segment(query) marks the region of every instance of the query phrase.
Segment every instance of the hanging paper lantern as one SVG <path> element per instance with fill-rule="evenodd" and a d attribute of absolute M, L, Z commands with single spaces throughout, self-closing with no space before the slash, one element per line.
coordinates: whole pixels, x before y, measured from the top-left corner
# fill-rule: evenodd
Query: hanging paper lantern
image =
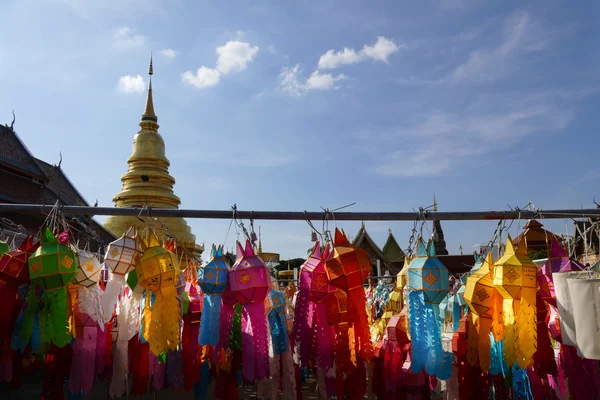
<path fill-rule="evenodd" d="M 96 321 L 82 311 L 77 305 L 73 314 L 73 319 L 75 327 L 75 339 L 73 343 L 73 352 L 68 386 L 70 393 L 79 393 L 86 394 L 90 392 L 94 385 L 96 366 L 97 338 L 99 326 Z M 97 356 L 104 356 L 103 354 Z"/>
<path fill-rule="evenodd" d="M 441 261 L 435 256 L 435 249 L 431 241 L 426 248 L 422 239 L 420 239 L 417 245 L 417 253 L 416 257 L 408 266 L 406 272 L 408 289 L 423 292 L 426 304 L 439 304 L 449 291 L 449 280 L 448 271 Z"/>
<path fill-rule="evenodd" d="M 515 251 L 511 238 L 508 236 L 505 253 L 495 264 L 493 284 L 503 298 L 504 346 L 504 358 L 510 368 L 516 361 L 523 370 L 533 364 L 533 356 L 536 350 L 537 337 L 536 332 L 537 321 L 536 314 L 537 267 L 527 255 L 525 246 L 521 246 Z"/>
<path fill-rule="evenodd" d="M 224 256 L 222 246 L 216 247 L 213 244 L 211 254 L 211 259 L 203 266 L 198 270 L 198 283 L 205 295 L 205 301 L 204 312 L 202 315 L 202 321 L 200 329 L 199 344 L 215 346 L 219 340 L 219 329 L 221 313 L 221 293 L 227 288 L 228 282 L 228 278 L 229 266 Z"/>
<path fill-rule="evenodd" d="M 327 244 L 322 251 L 320 242 L 316 241 L 310 256 L 302 265 L 300 269 L 298 292 L 295 301 L 292 333 L 295 342 L 299 349 L 299 363 L 302 368 L 309 367 L 309 363 L 311 359 L 311 352 L 313 349 L 313 338 L 316 332 L 321 332 L 318 328 L 315 330 L 313 324 L 317 302 L 322 303 L 331 295 L 330 292 L 335 291 L 335 287 L 330 284 L 324 266 L 325 260 L 329 253 L 329 247 Z M 325 325 L 323 321 L 317 320 L 316 325 Z M 318 317 L 323 315 L 321 311 L 317 316 Z"/>
<path fill-rule="evenodd" d="M 349 304 L 349 319 L 353 325 L 356 338 L 355 343 L 357 355 L 366 362 L 370 361 L 373 350 L 369 332 L 365 293 L 363 284 L 371 273 L 371 265 L 366 251 L 351 244 L 343 233 L 336 228 L 334 247 L 325 264 L 329 279 L 331 284 L 347 292 Z"/>
<path fill-rule="evenodd" d="M 423 239 L 418 238 L 416 256 L 406 268 L 407 280 L 407 285 L 409 292 L 408 299 L 410 322 L 410 334 L 412 341 L 412 354 L 411 371 L 416 374 L 424 369 L 430 375 L 436 376 L 440 379 L 448 379 L 451 375 L 451 370 L 453 358 L 452 353 L 444 352 L 442 347 L 438 306 L 449 290 L 448 270 L 436 257 L 433 242 L 429 242 L 426 249 Z"/>
<path fill-rule="evenodd" d="M 200 324 L 203 305 L 203 296 L 200 287 L 194 282 L 187 282 L 185 290 L 181 296 L 185 296 L 183 310 L 184 314 L 181 351 L 182 355 L 184 386 L 187 390 L 191 390 L 201 373 L 201 361 L 198 356 L 198 352 L 202 352 L 198 339 L 201 325 Z M 192 266 L 190 264 L 189 270 Z"/>
<path fill-rule="evenodd" d="M 136 240 L 136 231 L 134 227 L 130 227 L 122 236 L 108 245 L 106 252 L 104 261 L 105 263 L 113 274 L 123 276 L 133 269 L 139 257 L 140 253 L 139 247 Z"/>
<path fill-rule="evenodd" d="M 575 260 L 570 259 L 566 250 L 553 235 L 548 258 L 546 262 L 538 272 L 537 277 L 539 289 L 542 299 L 553 306 L 557 308 L 556 296 L 553 279 L 553 273 L 560 273 L 564 272 L 584 270 L 585 266 Z"/>
<path fill-rule="evenodd" d="M 71 249 L 59 243 L 48 227 L 42 233 L 40 246 L 28 260 L 31 283 L 30 290 L 34 290 L 35 285 L 45 290 L 44 295 L 45 299 L 43 312 L 41 314 L 46 320 L 45 336 L 48 341 L 59 347 L 64 347 L 71 339 L 68 327 L 69 316 L 67 304 L 67 286 L 73 279 L 77 273 L 78 265 L 78 257 Z M 28 304 L 28 307 L 36 307 L 36 304 Z"/>
<path fill-rule="evenodd" d="M 112 319 L 119 298 L 126 286 L 125 276 L 128 272 L 132 271 L 140 256 L 140 252 L 139 245 L 136 240 L 137 233 L 134 227 L 130 227 L 122 236 L 109 244 L 104 257 L 104 263 L 111 272 L 102 299 L 102 305 L 105 324 Z"/>
<path fill-rule="evenodd" d="M 267 297 L 266 301 L 269 305 L 265 308 L 268 309 L 267 316 L 271 332 L 271 337 L 274 355 L 280 355 L 289 350 L 289 340 L 285 317 L 285 299 L 283 293 L 273 288 L 272 287 L 269 294 Z"/>
<path fill-rule="evenodd" d="M 490 340 L 489 335 L 492 324 L 494 301 L 494 296 L 499 296 L 493 284 L 492 272 L 493 262 L 491 253 L 488 253 L 487 257 L 480 267 L 466 279 L 464 299 L 472 313 L 469 318 L 475 329 L 468 339 L 469 351 L 467 358 L 468 362 L 472 366 L 476 365 L 477 359 L 477 354 L 479 354 L 479 362 L 484 373 L 488 371 L 490 364 Z"/>
<path fill-rule="evenodd" d="M 396 286 L 392 292 L 391 291 L 389 302 L 389 308 L 394 314 L 399 312 L 403 306 L 404 299 L 403 298 L 403 291 L 401 287 Z"/>
<path fill-rule="evenodd" d="M 32 236 L 27 236 L 16 250 L 4 252 L 0 257 L 0 304 L 3 304 L 0 308 L 0 343 L 9 338 L 18 313 L 19 304 L 17 300 L 17 294 L 19 286 L 29 282 L 29 271 L 27 261 L 30 255 L 35 252 L 39 244 L 34 245 Z"/>
<path fill-rule="evenodd" d="M 149 231 L 147 237 L 141 240 L 141 248 L 143 252 L 135 266 L 139 284 L 156 295 L 149 321 L 145 321 L 143 335 L 150 344 L 151 351 L 158 357 L 161 353 L 165 353 L 169 350 L 176 350 L 180 342 L 180 328 L 181 312 L 179 304 L 177 291 L 175 285 L 180 274 L 179 262 L 175 254 L 164 248 L 153 230 Z"/>
<path fill-rule="evenodd" d="M 102 265 L 94 254 L 84 250 L 79 250 L 78 254 L 79 268 L 73 282 L 74 283 L 85 287 L 89 287 L 97 284 L 99 280 Z"/>
<path fill-rule="evenodd" d="M 308 275 L 310 285 L 309 298 L 311 302 L 313 312 L 297 316 L 302 320 L 306 330 L 305 335 L 302 339 L 301 348 L 310 346 L 312 348 L 312 334 L 316 334 L 316 356 L 317 364 L 323 371 L 327 371 L 333 366 L 333 344 L 329 333 L 328 314 L 327 308 L 329 300 L 333 298 L 339 289 L 329 283 L 325 263 L 330 253 L 330 247 L 327 243 L 322 251 L 319 241 L 317 241 L 311 255 L 302 268 L 301 274 Z"/>
<path fill-rule="evenodd" d="M 255 254 L 249 239 L 244 250 L 240 242 L 236 243 L 237 250 L 236 261 L 227 275 L 231 291 L 242 305 L 248 314 L 250 327 L 253 333 L 253 349 L 243 345 L 243 374 L 246 379 L 252 382 L 255 377 L 258 381 L 270 377 L 269 366 L 267 320 L 265 316 L 264 301 L 270 289 L 270 276 L 267 268 L 263 261 Z M 252 356 L 251 350 L 255 350 Z"/>

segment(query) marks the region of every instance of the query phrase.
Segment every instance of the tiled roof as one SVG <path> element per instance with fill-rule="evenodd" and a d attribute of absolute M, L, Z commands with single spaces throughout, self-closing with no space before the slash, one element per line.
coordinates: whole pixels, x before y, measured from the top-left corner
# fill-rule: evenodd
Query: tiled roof
<path fill-rule="evenodd" d="M 10 167 L 18 172 L 24 173 L 40 180 L 46 181 L 48 179 L 35 161 L 33 157 L 27 148 L 14 131 L 4 125 L 0 125 L 0 163 Z"/>

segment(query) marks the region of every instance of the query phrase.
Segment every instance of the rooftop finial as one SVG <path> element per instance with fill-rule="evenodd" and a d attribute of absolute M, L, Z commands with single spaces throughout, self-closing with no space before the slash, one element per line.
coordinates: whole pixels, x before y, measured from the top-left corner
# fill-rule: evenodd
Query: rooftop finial
<path fill-rule="evenodd" d="M 149 67 L 148 71 L 149 77 L 150 75 L 149 82 L 148 93 L 147 97 L 146 106 L 144 112 L 142 116 L 142 121 L 150 121 L 157 122 L 157 117 L 154 110 L 152 92 L 152 85 L 151 78 L 153 74 L 153 69 L 152 54 L 151 54 Z"/>
<path fill-rule="evenodd" d="M 438 211 L 437 202 L 435 193 L 434 191 L 433 198 L 433 211 L 436 212 Z"/>

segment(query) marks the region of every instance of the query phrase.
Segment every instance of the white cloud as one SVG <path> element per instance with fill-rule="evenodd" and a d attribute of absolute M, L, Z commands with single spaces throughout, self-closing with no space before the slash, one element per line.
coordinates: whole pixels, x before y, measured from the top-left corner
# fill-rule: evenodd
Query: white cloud
<path fill-rule="evenodd" d="M 401 48 L 406 46 L 398 45 L 391 39 L 379 36 L 375 44 L 371 46 L 365 45 L 359 52 L 352 48 L 345 48 L 341 51 L 329 50 L 319 58 L 318 68 L 323 69 L 333 69 L 345 65 L 360 63 L 369 59 L 376 61 L 387 63 L 390 55 L 398 51 Z"/>
<path fill-rule="evenodd" d="M 203 66 L 197 69 L 196 73 L 190 72 L 192 71 L 187 71 L 182 74 L 182 80 L 186 83 L 196 87 L 197 88 L 204 88 L 216 86 L 220 81 L 220 72 L 215 69 L 211 69 L 207 67 Z"/>
<path fill-rule="evenodd" d="M 371 146 L 369 151 L 379 164 L 373 168 L 373 172 L 381 175 L 405 177 L 438 175 L 449 170 L 469 158 L 486 155 L 513 147 L 526 138 L 541 132 L 547 133 L 558 132 L 566 128 L 573 116 L 573 112 L 560 101 L 560 94 L 539 93 L 527 95 L 491 96 L 480 98 L 465 110 L 457 112 L 447 112 L 437 111 L 426 114 L 420 121 L 382 133 L 373 132 L 367 137 L 357 137 L 365 146 Z"/>
<path fill-rule="evenodd" d="M 229 41 L 224 45 L 216 48 L 217 58 L 216 68 L 213 69 L 202 65 L 195 73 L 191 71 L 187 71 L 182 74 L 182 81 L 198 88 L 203 88 L 215 86 L 220 82 L 221 77 L 234 72 L 240 72 L 246 69 L 249 63 L 251 63 L 259 51 L 258 47 L 246 42 L 234 41 Z"/>
<path fill-rule="evenodd" d="M 538 22 L 531 19 L 528 13 L 519 11 L 510 16 L 505 22 L 502 39 L 496 47 L 479 49 L 470 53 L 466 61 L 455 68 L 445 80 L 451 83 L 470 82 L 487 82 L 499 79 L 509 74 L 514 70 L 520 56 L 544 50 L 548 47 L 548 35 L 541 28 Z"/>
<path fill-rule="evenodd" d="M 119 79 L 118 87 L 119 91 L 126 94 L 139 93 L 144 92 L 145 88 L 145 83 L 141 75 L 138 74 L 134 76 L 130 75 L 124 76 Z"/>
<path fill-rule="evenodd" d="M 276 48 L 274 47 L 276 46 L 270 45 L 269 45 L 267 49 L 267 51 L 271 54 L 276 54 L 277 52 Z"/>
<path fill-rule="evenodd" d="M 126 27 L 120 27 L 115 33 L 113 37 L 113 46 L 118 49 L 127 49 L 138 48 L 144 46 L 146 42 L 145 36 L 135 33 L 135 29 L 133 29 Z"/>
<path fill-rule="evenodd" d="M 216 51 L 218 56 L 216 69 L 220 72 L 225 75 L 231 72 L 237 72 L 245 70 L 247 66 L 259 52 L 259 48 L 256 46 L 252 46 L 250 43 L 237 41 L 228 41 L 225 45 L 217 47 Z"/>
<path fill-rule="evenodd" d="M 160 51 L 161 54 L 165 57 L 169 59 L 172 59 L 176 57 L 178 52 L 172 49 L 168 48 Z"/>
<path fill-rule="evenodd" d="M 305 82 L 302 82 L 302 71 L 298 64 L 293 67 L 283 67 L 279 76 L 279 90 L 290 95 L 299 96 L 305 95 L 308 91 L 317 90 L 330 90 L 339 88 L 334 83 L 347 78 L 342 74 L 335 76 L 329 73 L 322 73 L 318 70 L 314 71 Z"/>
<path fill-rule="evenodd" d="M 307 80 L 305 85 L 307 90 L 330 90 L 335 88 L 335 82 L 345 79 L 345 75 L 341 74 L 334 76 L 330 73 L 322 73 L 316 69 L 310 76 Z"/>

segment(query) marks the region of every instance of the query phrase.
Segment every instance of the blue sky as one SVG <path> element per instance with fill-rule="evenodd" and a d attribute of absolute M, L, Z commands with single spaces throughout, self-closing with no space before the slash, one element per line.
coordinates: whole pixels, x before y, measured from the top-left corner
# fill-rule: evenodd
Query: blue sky
<path fill-rule="evenodd" d="M 599 2 L 446 0 L 442 1 L 240 1 L 212 2 L 144 0 L 11 0 L 0 5 L 0 122 L 10 122 L 13 107 L 17 113 L 16 130 L 35 156 L 56 164 L 62 151 L 63 169 L 90 203 L 112 206 L 112 196 L 118 192 L 144 105 L 149 53 L 154 52 L 154 101 L 182 208 L 227 209 L 234 203 L 246 210 L 317 210 L 357 202 L 349 211 L 406 211 L 431 204 L 436 192 L 440 210 L 489 210 L 532 204 L 543 209 L 590 207 L 600 181 L 597 163 L 600 87 L 600 6 Z M 261 222 L 265 250 L 281 252 L 283 257 L 303 256 L 310 245 L 310 230 L 304 222 Z M 451 252 L 487 241 L 495 227 L 495 222 L 444 222 L 443 226 Z M 227 231 L 228 221 L 189 220 L 199 243 L 223 242 Z M 367 223 L 367 229 L 382 246 L 390 227 L 403 247 L 407 244 L 412 222 Z M 545 223 L 557 233 L 565 233 L 573 224 L 561 220 Z M 352 235 L 359 229 L 359 223 L 339 224 Z"/>

